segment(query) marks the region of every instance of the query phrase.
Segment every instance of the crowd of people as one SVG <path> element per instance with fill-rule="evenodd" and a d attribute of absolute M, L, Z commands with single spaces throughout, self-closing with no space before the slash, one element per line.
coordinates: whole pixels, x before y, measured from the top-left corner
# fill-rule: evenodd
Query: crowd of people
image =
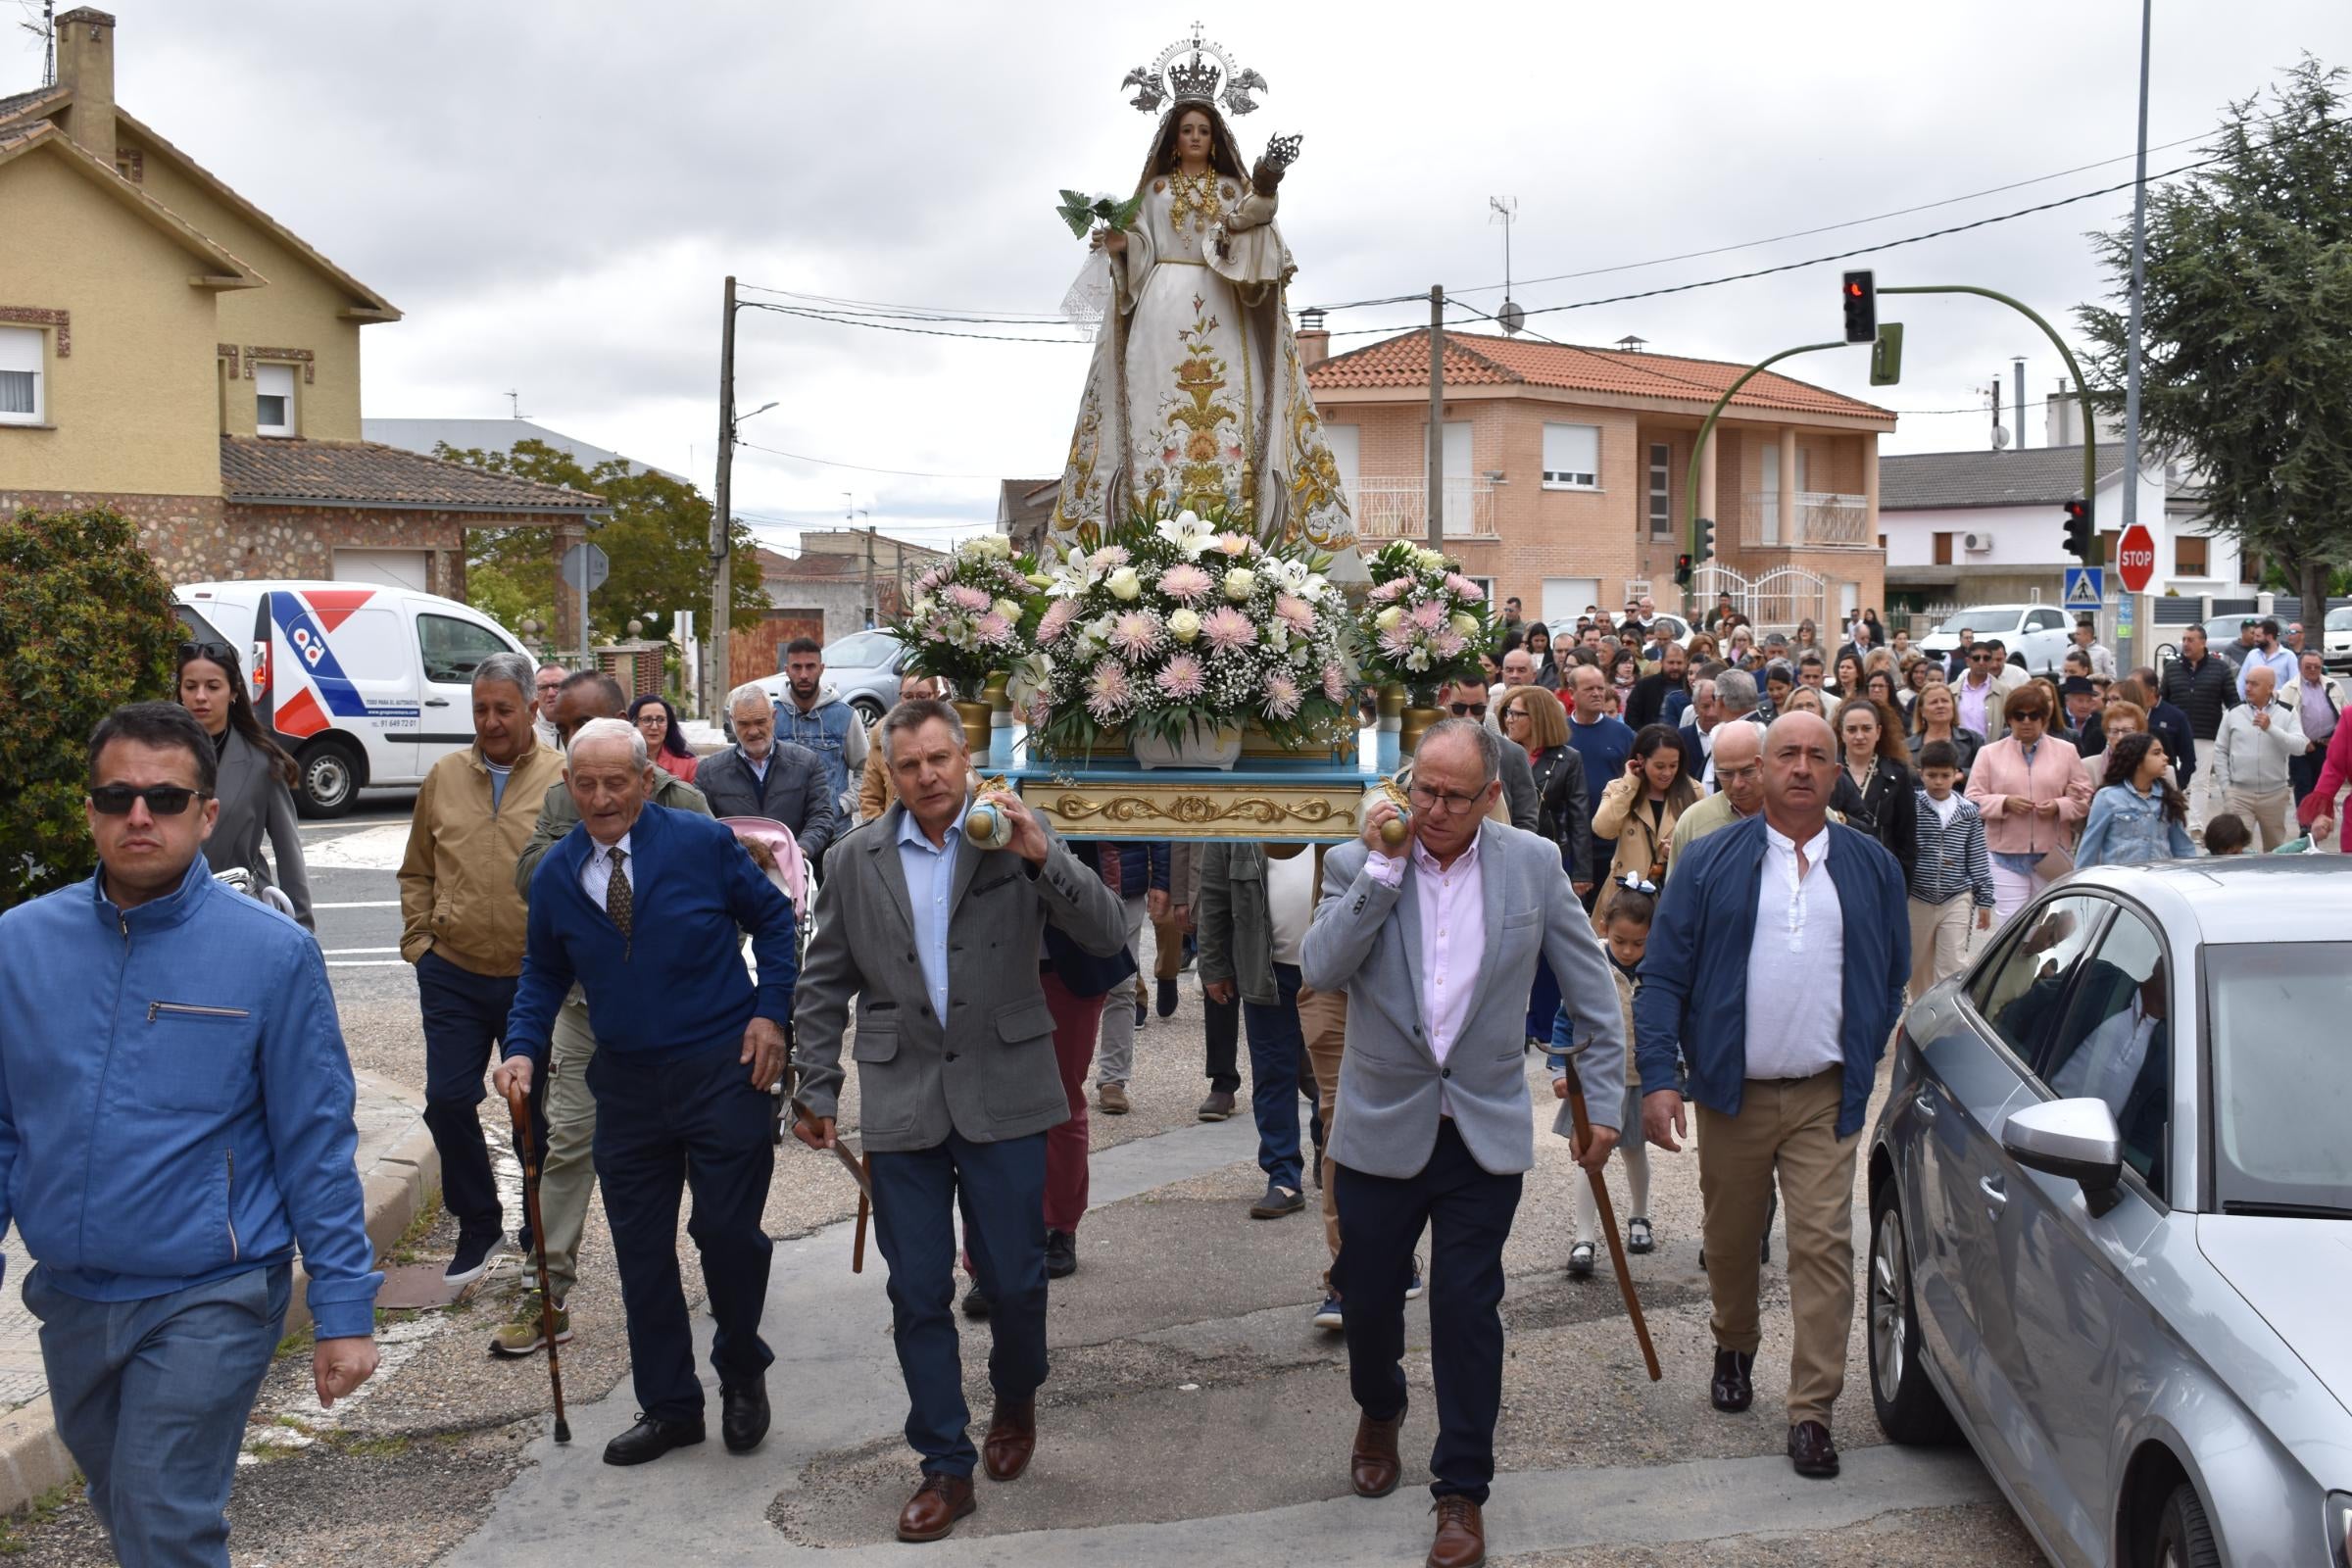
<path fill-rule="evenodd" d="M 2266 621 L 2232 667 L 2191 627 L 2173 665 L 2121 673 L 2085 623 L 2058 679 L 2026 677 L 1997 640 L 1966 638 L 1948 665 L 1858 615 L 1833 651 L 1810 625 L 1761 639 L 1725 605 L 1684 642 L 1646 600 L 1586 619 L 1560 648 L 1508 605 L 1489 679 L 1453 681 L 1399 783 L 1339 846 L 1067 841 L 976 774 L 958 716 L 920 676 L 870 726 L 824 687 L 820 648 L 790 644 L 781 697 L 749 683 L 727 696 L 728 744 L 698 756 L 667 700 L 626 694 L 611 675 L 493 654 L 472 674 L 473 745 L 439 761 L 420 788 L 399 875 L 403 955 L 416 969 L 426 1106 L 457 1236 L 445 1282 L 472 1285 L 511 1244 L 480 1116 L 486 1082 L 527 1110 L 541 1202 L 513 1245 L 545 1263 L 488 1348 L 517 1357 L 567 1340 L 589 1200 L 602 1187 L 640 1418 L 603 1456 L 639 1465 L 707 1436 L 675 1234 L 685 1200 L 710 1309 L 723 1443 L 749 1452 L 768 1431 L 765 1202 L 782 1093 L 801 1142 L 830 1149 L 851 1063 L 920 1484 L 899 1517 L 902 1540 L 940 1540 L 977 1505 L 972 1472 L 1013 1481 L 1036 1449 L 1048 1286 L 1074 1273 L 1088 1198 L 1089 1112 L 1128 1113 L 1137 1035 L 1197 967 L 1207 1034 L 1200 1120 L 1237 1115 L 1244 1041 L 1267 1222 L 1321 1208 L 1317 1326 L 1343 1335 L 1358 1412 L 1349 1485 L 1375 1497 L 1399 1484 L 1404 1301 L 1429 1293 L 1437 1420 L 1433 1564 L 1480 1561 L 1500 1399 L 1502 1250 L 1536 1155 L 1527 1055 L 1543 1054 L 1578 1167 L 1623 1163 L 1631 1203 L 1618 1239 L 1580 1179 L 1567 1273 L 1591 1277 L 1604 1245 L 1650 1252 L 1653 1160 L 1696 1137 L 1717 1409 L 1748 1408 L 1773 1211 L 1784 1213 L 1793 1329 L 1787 1451 L 1798 1475 L 1838 1473 L 1830 1424 L 1850 1333 L 1852 1167 L 1877 1065 L 1904 1003 L 1965 964 L 1976 941 L 2073 866 L 2278 848 L 2295 826 L 2328 837 L 2352 765 L 2337 685 Z M 11 912 L 0 930 L 0 1003 L 24 1017 L 75 972 L 138 968 L 146 1030 L 95 1014 L 76 1038 L 119 1040 L 145 1063 L 134 1104 L 43 1035 L 6 1034 L 0 1172 L 30 1249 L 59 1420 L 119 1551 L 167 1537 L 225 1562 L 221 1506 L 298 1247 L 310 1273 L 318 1396 L 343 1396 L 373 1371 L 371 1272 L 352 1167 L 351 1079 L 316 942 L 292 802 L 296 765 L 258 722 L 232 647 L 183 646 L 174 704 L 133 705 L 99 726 L 87 759 L 96 877 Z M 117 1149 L 106 1184 L 153 1234 L 104 1245 L 67 1216 L 97 1198 L 57 1149 Z M 990 1320 L 992 1416 L 972 1444 L 954 1313 Z M 204 1163 L 224 1155 L 226 1224 L 216 1224 Z M 1005 831 L 966 835 L 976 806 Z"/>

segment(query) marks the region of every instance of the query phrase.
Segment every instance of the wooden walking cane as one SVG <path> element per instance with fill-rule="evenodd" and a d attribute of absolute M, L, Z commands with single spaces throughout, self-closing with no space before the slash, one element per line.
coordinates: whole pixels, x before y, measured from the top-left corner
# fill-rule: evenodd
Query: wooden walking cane
<path fill-rule="evenodd" d="M 854 1155 L 836 1140 L 829 1151 L 856 1182 L 860 1193 L 854 1235 L 853 1273 L 861 1273 L 867 1226 L 871 1208 L 870 1156 Z M 794 1118 L 814 1127 L 819 1119 L 798 1099 L 789 1102 Z"/>
<path fill-rule="evenodd" d="M 1649 1378 L 1654 1382 L 1662 1379 L 1662 1372 L 1629 1270 L 1602 1168 L 1587 1168 L 1585 1172 L 1591 1183 L 1597 1204 L 1616 1277 L 1645 1361 Z M 1577 1148 L 1580 1152 L 1591 1145 L 1592 1131 L 1581 1084 L 1571 1056 L 1566 1063 L 1565 1083 Z"/>
<path fill-rule="evenodd" d="M 527 1091 L 510 1091 L 508 1100 L 514 1136 L 522 1156 L 525 1210 L 536 1246 L 538 1290 L 541 1297 L 541 1332 L 547 1353 L 554 1409 L 553 1439 L 560 1445 L 567 1445 L 572 1439 L 564 1411 L 557 1338 L 556 1311 L 552 1298 L 546 1249 L 546 1233 L 541 1213 L 539 1187 L 539 1152 L 532 1141 Z"/>

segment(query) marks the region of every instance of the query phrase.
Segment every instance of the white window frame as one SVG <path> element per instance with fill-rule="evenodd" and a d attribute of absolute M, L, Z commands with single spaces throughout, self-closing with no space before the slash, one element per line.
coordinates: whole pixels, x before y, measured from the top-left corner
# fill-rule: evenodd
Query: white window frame
<path fill-rule="evenodd" d="M 1672 538 L 1674 530 L 1671 497 L 1672 446 L 1668 443 L 1648 443 L 1648 464 L 1647 518 L 1649 535 L 1653 539 Z"/>
<path fill-rule="evenodd" d="M 288 438 L 298 435 L 299 407 L 297 389 L 298 377 L 293 365 L 263 363 L 253 367 L 256 407 L 256 434 L 267 437 Z M 261 399 L 267 397 L 283 397 L 285 417 L 280 423 L 264 423 L 261 415 Z"/>
<path fill-rule="evenodd" d="M 1600 489 L 1599 474 L 1600 427 L 1593 424 L 1546 421 L 1543 427 L 1544 450 L 1543 455 L 1542 489 L 1552 490 L 1596 491 Z M 1552 467 L 1555 458 L 1565 464 L 1574 460 L 1576 454 L 1554 447 L 1554 431 L 1559 432 L 1563 448 L 1571 438 L 1568 432 L 1589 432 L 1592 444 L 1591 468 Z"/>
<path fill-rule="evenodd" d="M 0 370 L 19 373 L 29 372 L 32 378 L 31 411 L 24 413 L 0 413 L 0 424 L 41 425 L 46 423 L 46 377 L 47 332 L 39 327 L 0 326 Z"/>

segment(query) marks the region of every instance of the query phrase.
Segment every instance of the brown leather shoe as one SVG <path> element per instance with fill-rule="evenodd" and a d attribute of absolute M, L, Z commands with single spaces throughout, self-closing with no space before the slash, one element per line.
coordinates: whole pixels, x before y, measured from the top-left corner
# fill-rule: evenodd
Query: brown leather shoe
<path fill-rule="evenodd" d="M 1033 1397 L 1010 1404 L 1001 1399 L 995 1405 L 983 1445 L 983 1463 L 986 1474 L 994 1481 L 1008 1482 L 1018 1478 L 1031 1460 L 1036 1445 L 1035 1402 Z"/>
<path fill-rule="evenodd" d="M 951 1535 L 956 1521 L 976 1511 L 976 1501 L 971 1479 L 926 1472 L 922 1481 L 901 1512 L 897 1528 L 897 1538 L 903 1542 L 921 1543 L 942 1540 Z"/>
<path fill-rule="evenodd" d="M 1425 1560 L 1427 1568 L 1476 1568 L 1485 1561 L 1485 1544 L 1482 1512 L 1479 1504 L 1458 1494 L 1438 1497 L 1432 1507 L 1438 1521 L 1433 1544 Z"/>
<path fill-rule="evenodd" d="M 1788 1432 L 1787 1450 L 1796 1475 L 1809 1478 L 1833 1478 L 1839 1474 L 1839 1459 L 1827 1426 L 1818 1421 L 1808 1420 L 1791 1425 Z"/>
<path fill-rule="evenodd" d="M 1401 1408 L 1395 1417 L 1382 1421 L 1361 1414 L 1350 1457 L 1351 1484 L 1357 1495 L 1376 1499 L 1392 1494 L 1399 1483 L 1401 1466 L 1398 1454 L 1398 1440 L 1405 1413 Z"/>

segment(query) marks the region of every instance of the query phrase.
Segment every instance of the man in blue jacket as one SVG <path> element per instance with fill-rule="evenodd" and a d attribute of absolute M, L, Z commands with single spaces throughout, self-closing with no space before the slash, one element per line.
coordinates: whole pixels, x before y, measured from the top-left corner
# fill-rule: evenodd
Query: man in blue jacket
<path fill-rule="evenodd" d="M 721 1389 L 722 1434 L 729 1451 L 748 1452 L 765 1437 L 770 1415 L 763 1375 L 773 1356 L 759 1335 L 771 1250 L 760 1220 L 773 1166 L 769 1092 L 783 1075 L 796 972 L 793 908 L 722 824 L 649 803 L 654 769 L 641 733 L 621 719 L 593 719 L 573 734 L 564 780 L 582 821 L 544 858 L 532 877 L 524 965 L 495 1079 L 503 1095 L 528 1090 L 561 1004 L 576 981 L 584 988 L 599 1046 L 585 1073 L 598 1106 L 594 1155 L 621 1283 L 639 1422 L 607 1445 L 605 1462 L 631 1466 L 705 1439 L 703 1389 L 694 1372 L 692 1333 L 677 1262 L 675 1225 L 683 1189 L 694 1195 L 691 1222 L 716 1329 L 710 1355 Z M 756 988 L 740 953 L 739 928 L 751 933 L 760 975 Z"/>
<path fill-rule="evenodd" d="M 122 1562 L 227 1564 L 225 1505 L 250 1408 L 282 1334 L 297 1246 L 309 1272 L 308 1302 L 318 1329 L 313 1380 L 322 1405 L 355 1390 L 376 1370 L 372 1308 L 377 1288 L 355 1162 L 354 1084 L 318 947 L 297 923 L 214 881 L 199 849 L 217 818 L 215 747 L 185 709 L 146 702 L 115 710 L 90 740 L 86 814 L 102 868 L 91 878 L 0 914 L 0 1230 L 13 1220 L 36 1262 L 23 1293 L 36 1318 L 56 1421 Z"/>
<path fill-rule="evenodd" d="M 1838 766 L 1835 737 L 1824 719 L 1802 711 L 1778 718 L 1764 734 L 1764 811 L 1701 838 L 1678 858 L 1651 930 L 1633 1011 L 1648 1141 L 1674 1152 L 1687 1130 L 1676 1071 L 1677 1044 L 1690 1064 L 1690 1098 L 1697 1102 L 1702 1233 L 1717 1349 L 1710 1396 L 1718 1410 L 1744 1411 L 1752 1399 L 1751 1368 L 1760 1338 L 1757 1291 L 1760 1251 L 1776 1171 L 1785 1207 L 1793 1347 L 1788 1408 L 1789 1459 L 1799 1476 L 1834 1477 L 1839 1468 L 1828 1422 L 1843 1379 L 1853 1301 L 1851 1229 L 1854 1163 L 1877 1064 L 1902 1010 L 1910 961 L 1905 881 L 1897 861 L 1871 836 L 1827 819 Z"/>

